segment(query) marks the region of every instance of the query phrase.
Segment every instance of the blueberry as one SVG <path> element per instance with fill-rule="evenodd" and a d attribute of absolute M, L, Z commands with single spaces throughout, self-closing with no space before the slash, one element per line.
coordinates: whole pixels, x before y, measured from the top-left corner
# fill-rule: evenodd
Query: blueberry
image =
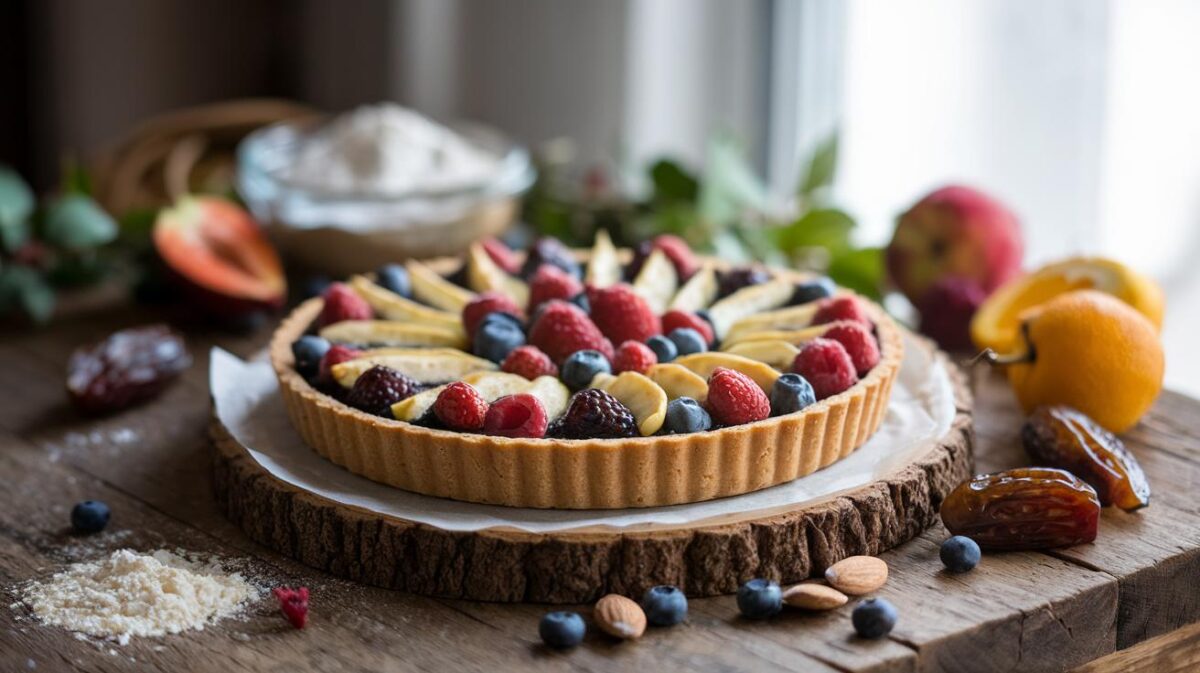
<path fill-rule="evenodd" d="M 561 379 L 572 392 L 577 391 L 588 387 L 597 373 L 611 373 L 611 364 L 605 356 L 598 351 L 589 349 L 577 351 L 568 356 L 560 368 Z"/>
<path fill-rule="evenodd" d="M 87 500 L 76 504 L 71 511 L 71 523 L 74 530 L 80 533 L 94 533 L 102 531 L 108 523 L 111 515 L 109 507 L 103 502 L 99 501 Z"/>
<path fill-rule="evenodd" d="M 700 309 L 696 311 L 695 310 L 695 314 L 706 322 L 715 334 L 715 326 L 711 315 L 707 309 Z"/>
<path fill-rule="evenodd" d="M 538 629 L 539 635 L 547 646 L 557 649 L 567 649 L 579 645 L 582 641 L 586 632 L 586 626 L 583 619 L 578 613 L 565 611 L 558 611 L 545 614 L 540 621 Z"/>
<path fill-rule="evenodd" d="M 497 363 L 502 362 L 509 352 L 525 343 L 525 336 L 518 320 L 506 314 L 495 313 L 487 315 L 476 329 L 473 341 L 472 352 L 476 355 Z"/>
<path fill-rule="evenodd" d="M 702 335 L 694 329 L 690 328 L 678 328 L 668 333 L 667 337 L 676 347 L 678 356 L 682 356 L 707 351 L 707 344 Z"/>
<path fill-rule="evenodd" d="M 857 633 L 860 637 L 871 639 L 877 639 L 889 634 L 894 627 L 898 617 L 897 609 L 887 599 L 877 598 L 869 598 L 859 603 L 852 611 L 852 623 Z"/>
<path fill-rule="evenodd" d="M 303 298 L 306 299 L 322 295 L 332 282 L 329 277 L 322 275 L 311 276 L 304 280 L 301 286 L 301 293 Z"/>
<path fill-rule="evenodd" d="M 668 585 L 660 585 L 649 588 L 644 595 L 642 605 L 649 624 L 657 626 L 673 626 L 686 620 L 688 611 L 688 601 L 682 590 L 677 587 Z"/>
<path fill-rule="evenodd" d="M 310 379 L 317 375 L 320 360 L 330 348 L 331 344 L 325 339 L 314 335 L 303 335 L 291 345 L 296 369 L 305 379 Z"/>
<path fill-rule="evenodd" d="M 778 377 L 772 387 L 770 398 L 771 416 L 777 416 L 797 412 L 816 402 L 814 390 L 809 382 L 801 374 L 787 373 Z"/>
<path fill-rule="evenodd" d="M 709 414 L 695 399 L 688 397 L 679 397 L 668 404 L 663 428 L 670 434 L 682 434 L 706 431 L 712 427 L 712 420 Z"/>
<path fill-rule="evenodd" d="M 479 322 L 479 326 L 491 322 L 503 322 L 508 323 L 523 331 L 524 326 L 520 318 L 510 313 L 498 311 L 494 311 L 485 315 Z"/>
<path fill-rule="evenodd" d="M 752 579 L 741 585 L 737 593 L 737 604 L 740 612 L 746 617 L 754 619 L 766 619 L 779 613 L 782 608 L 782 592 L 778 582 L 764 579 Z"/>
<path fill-rule="evenodd" d="M 964 536 L 952 536 L 943 542 L 940 549 L 940 559 L 949 571 L 959 573 L 970 571 L 976 567 L 981 559 L 981 551 L 979 545 L 973 540 Z"/>
<path fill-rule="evenodd" d="M 576 305 L 586 313 L 590 313 L 590 302 L 586 294 L 586 293 L 581 292 L 570 298 L 569 302 Z"/>
<path fill-rule="evenodd" d="M 810 302 L 829 297 L 834 294 L 836 287 L 830 278 L 822 276 L 806 282 L 798 283 L 795 288 L 790 304 L 796 305 Z"/>
<path fill-rule="evenodd" d="M 378 284 L 395 293 L 407 298 L 411 298 L 412 294 L 411 281 L 408 272 L 402 265 L 396 264 L 388 264 L 377 270 L 376 274 Z"/>
<path fill-rule="evenodd" d="M 655 354 L 659 363 L 665 363 L 670 362 L 676 358 L 678 354 L 678 350 L 674 342 L 662 335 L 655 335 L 648 338 L 645 343 Z"/>

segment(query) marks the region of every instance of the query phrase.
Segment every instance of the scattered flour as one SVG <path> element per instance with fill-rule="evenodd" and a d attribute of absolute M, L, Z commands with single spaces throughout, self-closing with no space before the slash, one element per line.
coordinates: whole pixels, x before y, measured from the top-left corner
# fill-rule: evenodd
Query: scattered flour
<path fill-rule="evenodd" d="M 100 561 L 73 564 L 47 580 L 27 586 L 22 598 L 40 620 L 81 634 L 112 639 L 124 646 L 132 636 L 160 636 L 192 629 L 201 630 L 207 625 L 239 613 L 245 604 L 259 597 L 259 591 L 239 574 L 225 574 L 216 564 L 193 561 L 165 550 L 144 554 L 122 548 Z"/>

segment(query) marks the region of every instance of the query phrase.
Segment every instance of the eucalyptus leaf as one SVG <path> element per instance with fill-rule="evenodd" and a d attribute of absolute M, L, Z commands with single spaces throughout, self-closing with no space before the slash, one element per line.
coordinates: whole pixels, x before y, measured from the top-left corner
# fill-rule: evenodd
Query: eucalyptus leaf
<path fill-rule="evenodd" d="M 850 235 L 855 226 L 855 220 L 843 211 L 833 208 L 811 209 L 794 222 L 775 230 L 775 237 L 779 248 L 786 252 L 791 253 L 801 248 L 814 247 L 826 248 L 832 253 L 850 246 Z"/>
<path fill-rule="evenodd" d="M 832 184 L 836 172 L 839 138 L 838 134 L 835 130 L 830 136 L 817 146 L 810 160 L 804 176 L 797 191 L 804 201 L 810 200 L 818 190 L 828 187 Z"/>
<path fill-rule="evenodd" d="M 61 196 L 52 202 L 47 211 L 44 227 L 45 238 L 51 243 L 68 249 L 79 250 L 100 246 L 114 240 L 118 233 L 117 223 L 94 200 L 85 195 L 73 193 Z"/>
<path fill-rule="evenodd" d="M 661 159 L 653 164 L 650 170 L 650 176 L 654 189 L 654 200 L 664 202 L 680 201 L 694 202 L 699 192 L 699 184 L 696 178 L 675 161 Z"/>
<path fill-rule="evenodd" d="M 9 265 L 0 271 L 0 308 L 7 310 L 19 308 L 34 321 L 40 324 L 46 322 L 52 315 L 55 303 L 55 293 L 36 270 L 24 266 Z"/>
<path fill-rule="evenodd" d="M 29 236 L 29 219 L 35 208 L 36 203 L 32 188 L 14 171 L 6 166 L 0 165 L 0 241 L 5 249 L 11 252 L 23 245 Z"/>
<path fill-rule="evenodd" d="M 874 299 L 880 299 L 884 275 L 883 248 L 871 247 L 870 248 L 848 249 L 842 251 L 831 258 L 827 274 L 838 284 L 852 289 L 859 293 Z"/>

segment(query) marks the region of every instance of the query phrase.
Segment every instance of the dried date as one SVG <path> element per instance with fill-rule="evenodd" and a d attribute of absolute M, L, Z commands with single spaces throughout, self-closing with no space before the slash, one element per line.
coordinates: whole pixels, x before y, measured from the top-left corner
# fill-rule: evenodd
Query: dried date
<path fill-rule="evenodd" d="M 110 413 L 156 396 L 193 362 L 182 338 L 163 324 L 117 331 L 96 345 L 76 350 L 68 362 L 67 385 L 68 394 L 74 406 L 83 413 L 92 414 Z"/>
<path fill-rule="evenodd" d="M 1068 546 L 1092 541 L 1096 537 L 1101 506 L 1097 494 L 1091 486 L 1071 473 L 1061 469 L 1034 467 L 1018 469 L 978 476 L 958 486 L 943 502 L 940 513 L 944 524 L 952 534 L 970 537 L 983 548 L 995 550 L 1030 550 Z"/>

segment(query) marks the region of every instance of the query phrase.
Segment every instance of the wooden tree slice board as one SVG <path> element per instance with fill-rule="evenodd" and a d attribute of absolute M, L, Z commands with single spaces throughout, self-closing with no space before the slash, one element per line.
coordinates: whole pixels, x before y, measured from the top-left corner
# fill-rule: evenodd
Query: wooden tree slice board
<path fill-rule="evenodd" d="M 750 577 L 766 577 L 789 583 L 822 573 L 827 566 L 849 555 L 881 553 L 915 537 L 935 521 L 943 497 L 972 473 L 974 442 L 971 393 L 963 374 L 938 352 L 950 373 L 957 410 L 949 431 L 922 458 L 887 477 L 820 502 L 736 523 L 661 526 L 634 533 L 600 527 L 545 535 L 518 531 L 452 531 L 382 515 L 333 501 L 277 479 L 253 459 L 216 419 L 209 427 L 215 447 L 215 488 L 220 509 L 253 540 L 303 563 L 358 582 L 420 594 L 488 601 L 560 603 L 585 603 L 611 592 L 637 596 L 656 583 L 681 586 L 690 597 L 731 593 Z"/>

